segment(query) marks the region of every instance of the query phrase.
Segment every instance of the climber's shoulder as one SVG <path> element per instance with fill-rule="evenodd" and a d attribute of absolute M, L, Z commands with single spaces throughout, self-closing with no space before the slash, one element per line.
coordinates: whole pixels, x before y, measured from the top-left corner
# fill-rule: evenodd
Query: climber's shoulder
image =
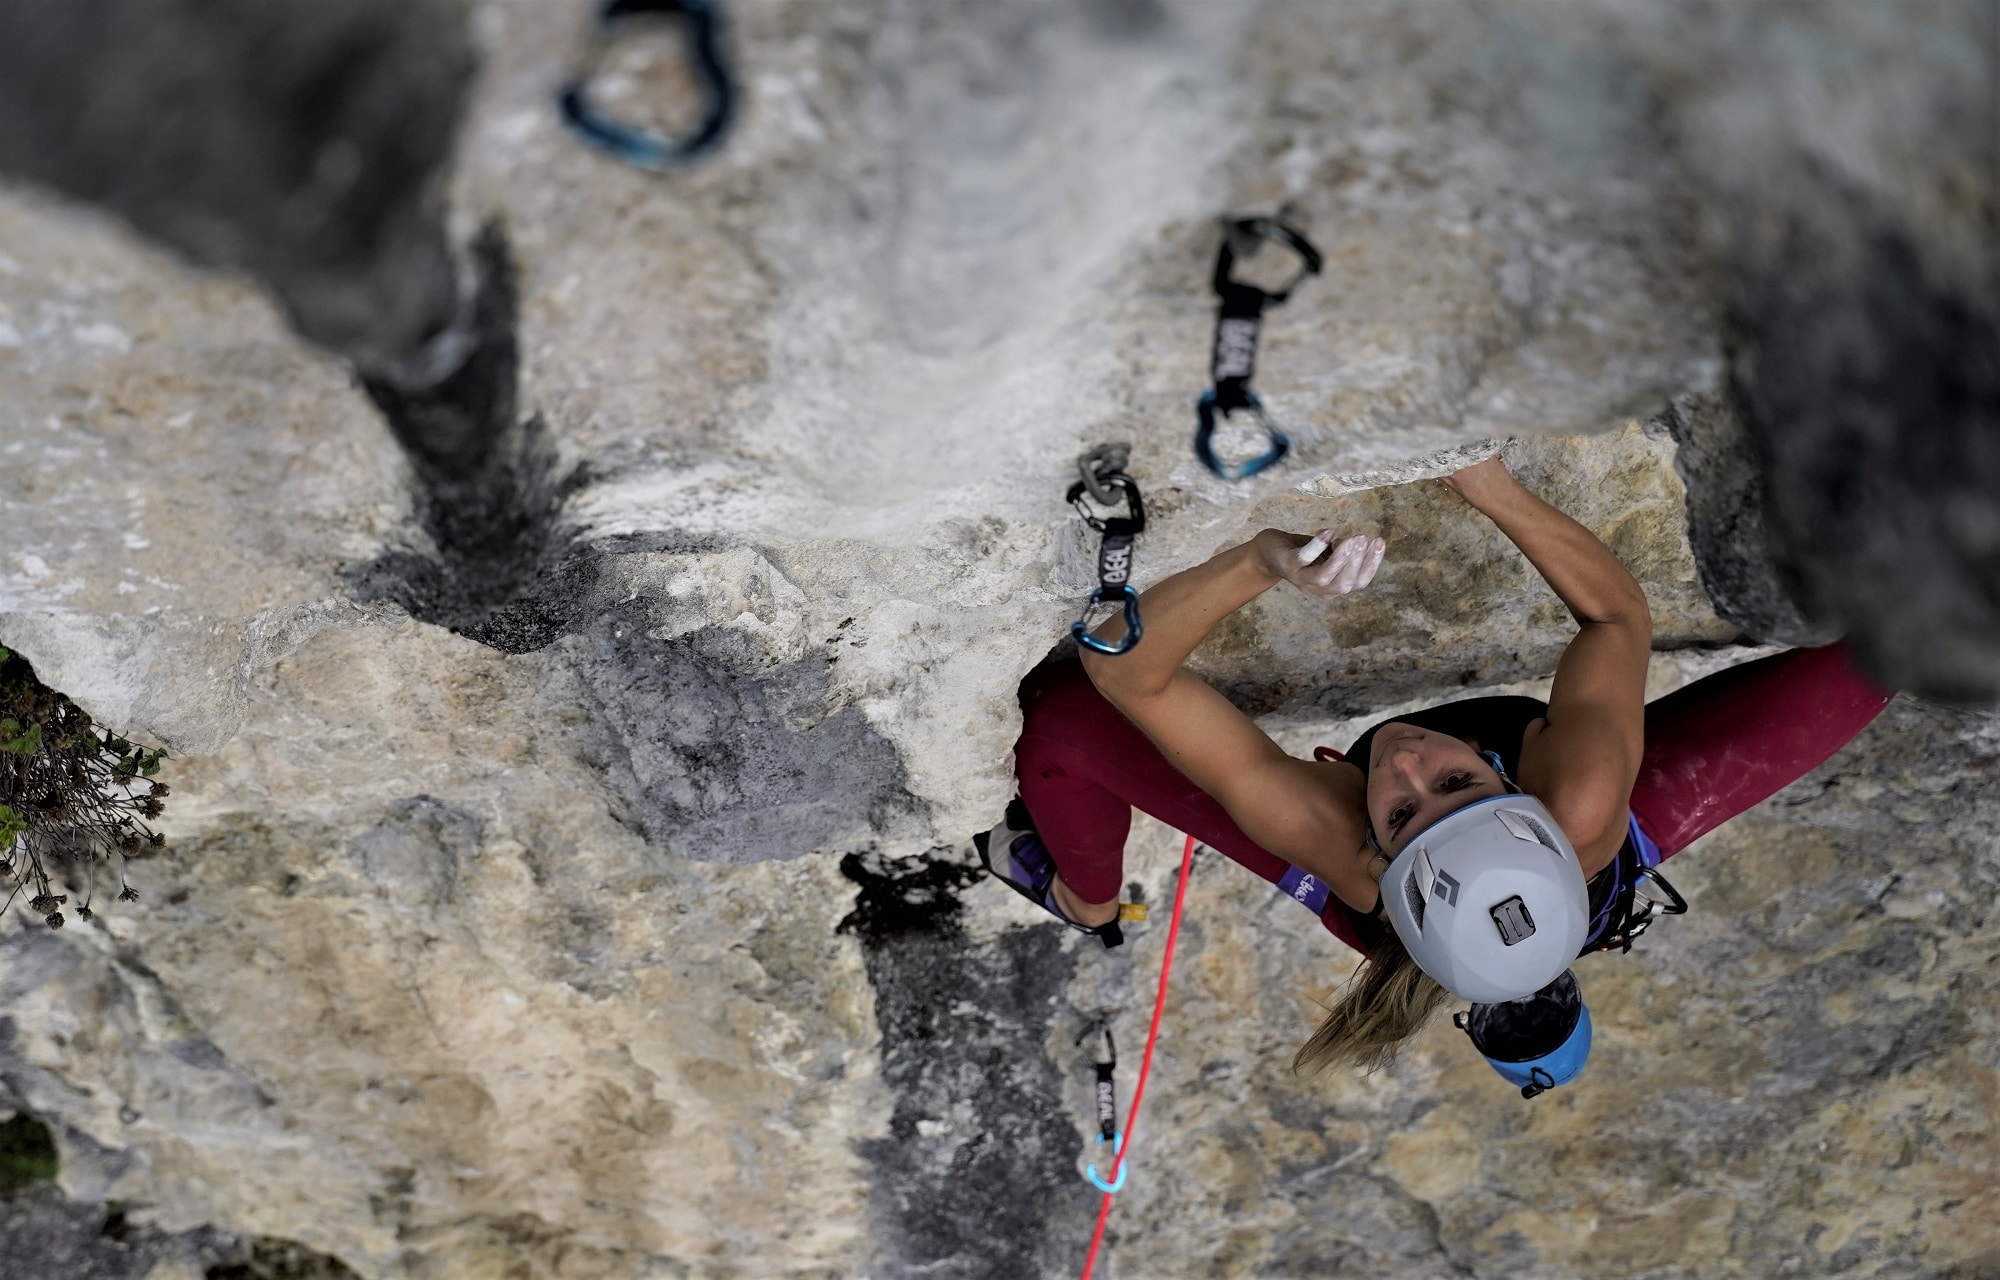
<path fill-rule="evenodd" d="M 1266 775 L 1270 790 L 1267 802 L 1241 812 L 1231 806 L 1231 815 L 1262 848 L 1321 879 L 1349 904 L 1373 902 L 1375 895 L 1366 840 L 1365 780 L 1360 770 L 1344 761 L 1310 761 L 1287 757 L 1287 763 Z"/>

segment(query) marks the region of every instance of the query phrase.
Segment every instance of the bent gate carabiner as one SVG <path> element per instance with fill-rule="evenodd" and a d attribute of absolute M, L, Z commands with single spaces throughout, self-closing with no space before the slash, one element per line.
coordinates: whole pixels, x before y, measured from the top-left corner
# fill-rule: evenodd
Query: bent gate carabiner
<path fill-rule="evenodd" d="M 736 102 L 736 84 L 721 50 L 721 16 L 715 0 L 606 0 L 599 12 L 598 57 L 611 27 L 629 19 L 658 16 L 681 17 L 687 21 L 686 47 L 688 59 L 706 98 L 700 122 L 682 138 L 670 139 L 612 119 L 591 105 L 586 92 L 589 69 L 577 74 L 560 90 L 558 101 L 564 122 L 584 140 L 629 165 L 653 171 L 666 171 L 699 158 L 719 145 L 733 120 Z"/>

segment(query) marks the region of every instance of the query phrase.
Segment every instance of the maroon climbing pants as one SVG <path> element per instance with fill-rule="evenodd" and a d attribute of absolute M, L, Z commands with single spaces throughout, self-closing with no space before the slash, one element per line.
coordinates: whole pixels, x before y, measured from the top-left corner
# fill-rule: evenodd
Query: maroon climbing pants
<path fill-rule="evenodd" d="M 1629 802 L 1640 825 L 1666 858 L 1820 765 L 1876 717 L 1892 697 L 1861 675 L 1842 644 L 1772 655 L 1708 676 L 1647 705 L 1644 759 Z M 1054 663 L 1033 671 L 1021 689 L 1025 727 L 1014 751 L 1021 794 L 1066 883 L 1087 902 L 1109 901 L 1122 889 L 1124 848 L 1134 807 L 1199 839 L 1275 885 L 1290 865 L 1246 837 L 1220 804 L 1182 775 L 1145 735 L 1099 694 L 1077 663 Z M 1359 946 L 1347 915 L 1330 903 L 1321 921 L 1344 940 Z"/>

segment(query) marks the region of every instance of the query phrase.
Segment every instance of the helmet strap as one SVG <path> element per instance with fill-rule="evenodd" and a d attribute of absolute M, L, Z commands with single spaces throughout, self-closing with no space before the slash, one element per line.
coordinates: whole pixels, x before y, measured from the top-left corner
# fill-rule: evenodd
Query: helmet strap
<path fill-rule="evenodd" d="M 1510 793 L 1520 793 L 1520 789 L 1506 772 L 1503 762 L 1497 753 L 1491 750 L 1479 752 L 1480 756 L 1492 767 L 1504 785 Z"/>

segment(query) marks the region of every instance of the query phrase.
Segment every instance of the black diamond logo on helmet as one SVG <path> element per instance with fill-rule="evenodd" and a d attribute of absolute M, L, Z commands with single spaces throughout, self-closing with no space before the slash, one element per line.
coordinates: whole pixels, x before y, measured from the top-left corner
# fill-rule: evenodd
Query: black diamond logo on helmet
<path fill-rule="evenodd" d="M 1433 896 L 1442 898 L 1449 905 L 1455 906 L 1460 883 L 1448 873 L 1440 872 L 1436 877 L 1433 887 Z"/>

